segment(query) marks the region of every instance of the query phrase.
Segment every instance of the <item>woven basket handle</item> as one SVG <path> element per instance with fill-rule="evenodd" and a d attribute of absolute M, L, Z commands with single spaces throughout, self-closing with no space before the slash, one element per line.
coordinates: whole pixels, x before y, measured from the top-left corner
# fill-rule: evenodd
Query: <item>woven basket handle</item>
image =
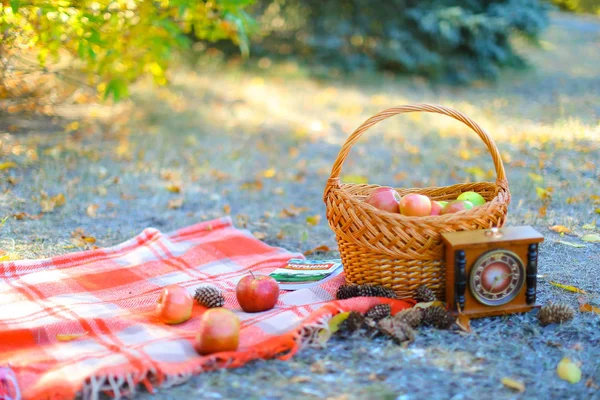
<path fill-rule="evenodd" d="M 507 187 L 507 181 L 504 168 L 499 151 L 495 143 L 483 129 L 475 122 L 468 117 L 453 109 L 437 105 L 421 104 L 407 105 L 390 108 L 379 113 L 366 120 L 360 127 L 353 132 L 342 147 L 332 168 L 331 174 L 327 184 L 328 187 L 339 185 L 339 177 L 344 162 L 353 145 L 357 142 L 364 132 L 377 123 L 390 117 L 398 114 L 402 114 L 410 112 L 426 112 L 442 114 L 449 116 L 463 123 L 475 131 L 486 145 L 492 157 L 497 176 L 497 183 L 503 186 Z"/>

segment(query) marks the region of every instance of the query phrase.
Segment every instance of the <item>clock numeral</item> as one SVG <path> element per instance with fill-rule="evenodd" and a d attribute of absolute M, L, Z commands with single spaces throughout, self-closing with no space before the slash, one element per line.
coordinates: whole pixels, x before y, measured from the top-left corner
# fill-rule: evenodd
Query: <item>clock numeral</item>
<path fill-rule="evenodd" d="M 531 244 L 528 248 L 528 260 L 526 276 L 526 304 L 534 304 L 536 300 L 536 285 L 537 271 L 538 249 L 538 244 Z"/>
<path fill-rule="evenodd" d="M 467 283 L 466 280 L 466 256 L 464 250 L 459 250 L 455 252 L 455 290 L 456 294 L 455 296 L 455 300 L 462 310 L 464 310 L 465 300 L 465 292 Z"/>

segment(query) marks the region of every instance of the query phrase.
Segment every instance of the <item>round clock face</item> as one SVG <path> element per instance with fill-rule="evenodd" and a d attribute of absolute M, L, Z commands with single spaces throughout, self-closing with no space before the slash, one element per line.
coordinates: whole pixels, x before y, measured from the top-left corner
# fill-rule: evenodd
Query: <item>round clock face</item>
<path fill-rule="evenodd" d="M 474 264 L 470 272 L 470 289 L 473 296 L 481 303 L 485 305 L 494 306 L 505 304 L 512 300 L 520 291 L 524 283 L 524 268 L 521 259 L 514 253 L 506 250 L 498 249 L 483 254 Z"/>

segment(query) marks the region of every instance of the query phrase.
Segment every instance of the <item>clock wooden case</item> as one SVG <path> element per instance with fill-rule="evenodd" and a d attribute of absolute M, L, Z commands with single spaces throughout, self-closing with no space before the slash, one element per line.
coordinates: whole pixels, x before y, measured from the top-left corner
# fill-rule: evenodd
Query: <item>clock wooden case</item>
<path fill-rule="evenodd" d="M 459 311 L 472 318 L 526 312 L 540 306 L 536 305 L 536 293 L 538 246 L 545 238 L 530 226 L 518 226 L 483 230 L 443 233 L 442 238 L 445 244 L 446 292 L 446 304 L 450 311 L 456 315 Z"/>

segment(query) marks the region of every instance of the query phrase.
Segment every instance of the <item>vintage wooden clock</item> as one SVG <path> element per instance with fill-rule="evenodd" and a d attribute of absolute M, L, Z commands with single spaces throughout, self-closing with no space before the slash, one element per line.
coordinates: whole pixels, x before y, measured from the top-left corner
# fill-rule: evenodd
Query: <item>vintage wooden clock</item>
<path fill-rule="evenodd" d="M 471 318 L 526 312 L 536 307 L 536 294 L 538 246 L 545 238 L 530 226 L 494 228 L 486 230 L 452 232 L 442 234 L 445 247 L 446 289 L 446 304 L 451 312 L 456 313 L 460 310 Z"/>

